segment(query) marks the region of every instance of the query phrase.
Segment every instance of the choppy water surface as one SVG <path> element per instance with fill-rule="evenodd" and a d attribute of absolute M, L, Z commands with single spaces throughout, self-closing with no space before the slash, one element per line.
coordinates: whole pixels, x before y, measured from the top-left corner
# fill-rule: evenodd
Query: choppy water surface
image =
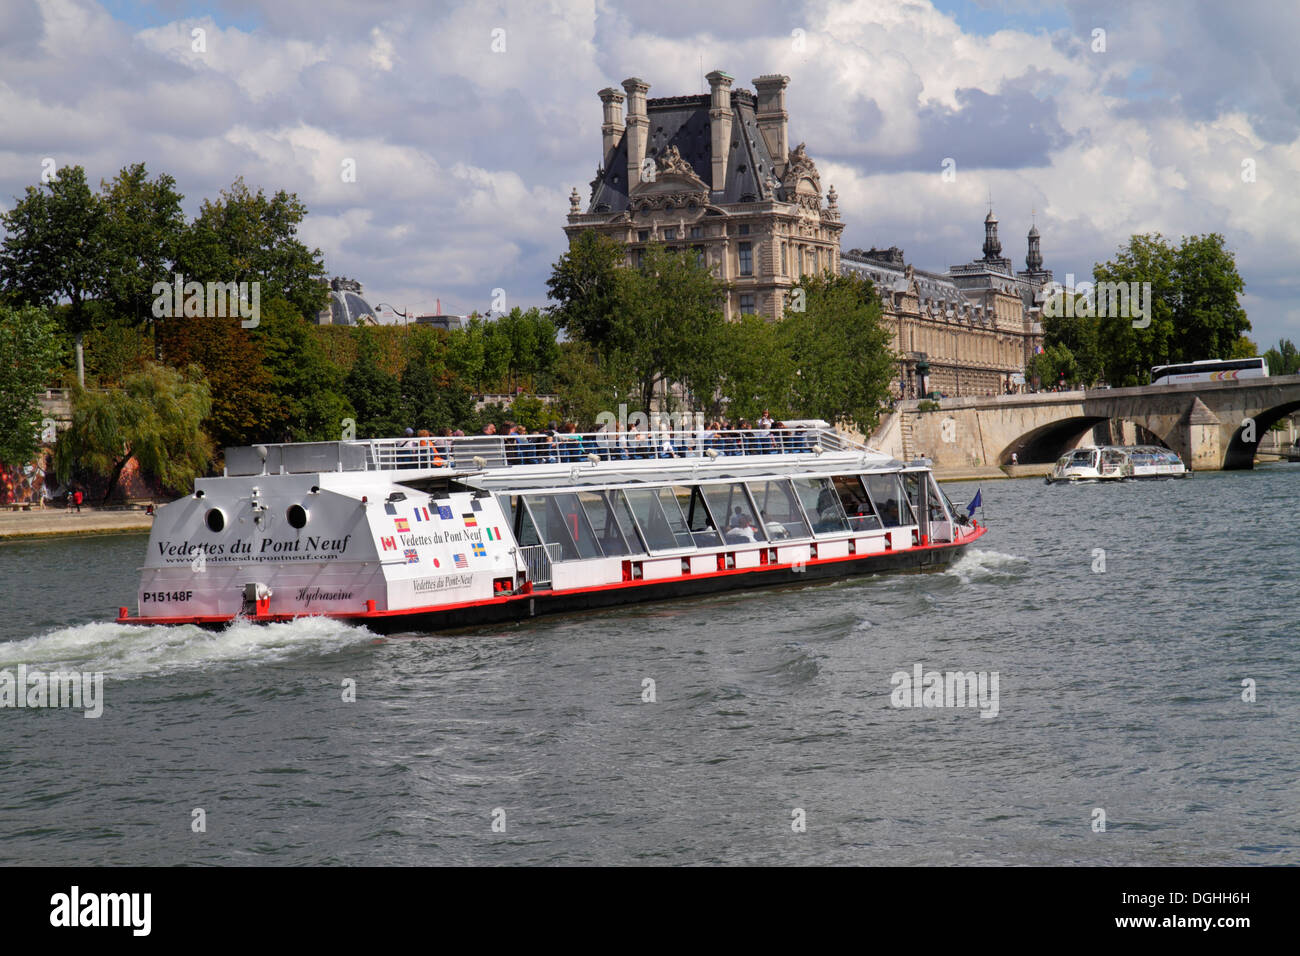
<path fill-rule="evenodd" d="M 1036 480 L 984 484 L 989 534 L 953 570 L 635 607 L 441 636 L 384 637 L 318 620 L 209 633 L 190 628 L 128 628 L 112 623 L 117 605 L 131 602 L 146 538 L 133 536 L 0 544 L 0 665 L 105 672 L 103 716 L 95 720 L 69 710 L 0 709 L 0 862 L 163 864 L 385 863 L 1300 864 L 1296 593 L 1298 466 L 1276 465 L 1248 474 L 1201 474 L 1190 481 L 1048 488 Z M 998 672 L 998 711 L 891 707 L 892 674 L 922 669 Z M 951 497 L 964 502 L 976 486 L 947 485 Z M 194 808 L 205 810 L 206 833 L 191 831 Z M 1258 683 L 1254 704 L 1241 700 L 1245 678 Z M 356 681 L 356 703 L 342 701 L 345 680 Z M 791 828 L 795 808 L 805 811 L 806 833 Z M 1106 832 L 1093 832 L 1095 810 L 1105 810 Z M 654 681 L 655 702 L 642 701 L 646 678 Z M 504 811 L 505 832 L 493 831 L 494 811 Z"/>

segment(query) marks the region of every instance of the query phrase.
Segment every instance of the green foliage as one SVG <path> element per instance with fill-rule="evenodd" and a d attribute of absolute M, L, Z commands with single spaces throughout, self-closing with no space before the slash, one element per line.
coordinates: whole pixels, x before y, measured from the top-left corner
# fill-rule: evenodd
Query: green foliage
<path fill-rule="evenodd" d="M 58 360 L 57 330 L 53 320 L 44 310 L 33 307 L 11 308 L 0 306 L 0 462 L 15 465 L 31 461 L 39 450 L 42 415 L 39 397 L 54 373 Z"/>
<path fill-rule="evenodd" d="M 615 379 L 611 365 L 607 362 L 600 362 L 594 347 L 585 341 L 576 340 L 559 343 L 558 356 L 553 366 L 552 379 L 554 389 L 558 396 L 558 406 L 554 409 L 560 418 L 578 423 L 582 430 L 594 430 L 597 417 L 603 410 L 616 412 L 621 395 L 626 402 L 627 383 Z"/>
<path fill-rule="evenodd" d="M 344 393 L 356 411 L 356 438 L 382 438 L 400 436 L 406 426 L 402 420 L 402 392 L 399 380 L 379 367 L 377 359 L 378 352 L 371 328 L 359 327 L 352 331 L 357 341 L 357 358 L 343 383 Z"/>
<path fill-rule="evenodd" d="M 927 399 L 925 399 L 918 402 L 917 408 L 918 412 L 926 413 L 940 410 L 941 406 L 939 402 Z"/>
<path fill-rule="evenodd" d="M 887 397 L 896 357 L 889 348 L 889 334 L 880 324 L 881 306 L 871 282 L 858 276 L 825 274 L 803 277 L 799 285 L 805 290 L 805 312 L 789 312 L 779 325 L 794 369 L 786 410 L 777 414 L 782 418 L 820 418 L 833 423 L 848 422 L 867 433 L 875 426 Z"/>
<path fill-rule="evenodd" d="M 48 184 L 27 187 L 24 197 L 7 213 L 0 216 L 6 235 L 0 247 L 0 289 L 12 303 L 53 306 L 64 297 L 71 302 L 70 308 L 57 313 L 68 332 L 80 341 L 90 321 L 85 302 L 100 286 L 103 273 L 102 225 L 104 217 L 103 205 L 89 187 L 82 166 L 62 167 Z"/>
<path fill-rule="evenodd" d="M 1059 343 L 1052 343 L 1045 346 L 1043 353 L 1033 356 L 1028 368 L 1031 378 L 1039 379 L 1039 387 L 1045 389 L 1052 388 L 1063 383 L 1068 385 L 1080 382 L 1081 376 L 1079 364 L 1069 347 Z M 1083 379 L 1091 383 L 1096 379 Z"/>
<path fill-rule="evenodd" d="M 791 406 L 793 381 L 795 377 L 794 326 L 786 326 L 796 315 L 790 312 L 782 323 L 775 323 L 756 315 L 743 315 L 724 327 L 722 335 L 725 360 L 720 385 L 720 394 L 725 400 L 726 413 L 734 418 L 757 419 L 765 409 L 776 409 L 781 416 L 792 417 L 787 411 Z M 721 402 L 705 409 L 710 418 L 722 414 Z"/>
<path fill-rule="evenodd" d="M 1276 347 L 1269 349 L 1264 355 L 1269 368 L 1270 375 L 1291 375 L 1300 373 L 1300 352 L 1291 340 L 1283 338 Z"/>
<path fill-rule="evenodd" d="M 152 319 L 153 289 L 155 282 L 172 282 L 174 264 L 187 227 L 181 204 L 183 196 L 176 191 L 174 177 L 163 173 L 150 181 L 144 163 L 137 163 L 122 169 L 111 182 L 101 184 L 103 213 L 101 249 L 102 258 L 97 293 L 112 314 L 142 324 Z"/>
<path fill-rule="evenodd" d="M 310 249 L 296 238 L 298 227 L 308 210 L 296 195 L 281 190 L 268 197 L 260 187 L 254 194 L 239 177 L 218 201 L 206 200 L 181 244 L 177 268 L 188 281 L 261 282 L 260 301 L 276 297 L 287 299 L 304 318 L 314 317 L 327 301 L 328 289 L 319 280 L 326 275 L 320 249 Z"/>
<path fill-rule="evenodd" d="M 106 387 L 119 386 L 125 377 L 142 370 L 144 366 L 156 358 L 155 345 L 149 328 L 141 326 L 117 313 L 107 311 L 98 303 L 90 303 L 91 322 L 84 339 L 86 355 L 85 364 L 88 387 Z"/>
<path fill-rule="evenodd" d="M 271 389 L 281 400 L 281 417 L 268 424 L 269 437 L 276 440 L 299 441 L 337 440 L 342 436 L 344 418 L 356 418 L 356 413 L 344 394 L 344 373 L 328 357 L 321 337 L 315 334 L 320 328 L 309 324 L 290 303 L 281 298 L 262 304 L 260 324 L 251 332 L 263 351 L 265 367 L 270 375 Z"/>
<path fill-rule="evenodd" d="M 624 244 L 594 231 L 583 231 L 573 240 L 568 251 L 557 262 L 547 283 L 549 298 L 557 304 L 550 310 L 555 325 L 570 335 L 596 345 L 604 351 L 614 347 L 612 336 L 622 303 L 619 279 L 627 256 Z"/>
<path fill-rule="evenodd" d="M 635 384 L 642 410 L 649 413 L 658 385 L 681 381 L 696 396 L 712 396 L 720 380 L 723 362 L 722 345 L 725 321 L 721 307 L 726 288 L 695 256 L 670 250 L 659 243 L 646 248 L 640 268 L 621 269 L 616 279 L 618 309 L 610 322 L 608 339 L 591 343 L 604 352 L 616 372 Z M 669 404 L 672 396 L 665 389 Z"/>
<path fill-rule="evenodd" d="M 73 422 L 56 444 L 55 466 L 60 482 L 66 482 L 76 468 L 109 478 L 104 501 L 108 501 L 127 462 L 134 457 L 145 474 L 159 478 L 164 486 L 175 489 L 185 488 L 208 467 L 212 452 L 211 442 L 199 428 L 212 407 L 208 387 L 195 368 L 185 373 L 153 364 L 125 379 L 122 388 L 100 391 L 76 390 L 73 400 Z"/>
<path fill-rule="evenodd" d="M 1085 385 L 1103 381 L 1118 386 L 1146 384 L 1152 366 L 1233 356 L 1251 346 L 1244 336 L 1251 326 L 1237 298 L 1245 290 L 1232 253 L 1224 248 L 1224 238 L 1217 234 L 1186 237 L 1176 246 L 1158 234 L 1133 235 L 1111 260 L 1093 267 L 1094 282 L 1151 283 L 1151 324 L 1135 329 L 1133 316 L 1095 317 L 1044 317 L 1045 347 L 1063 346 L 1074 359 L 1077 379 Z"/>

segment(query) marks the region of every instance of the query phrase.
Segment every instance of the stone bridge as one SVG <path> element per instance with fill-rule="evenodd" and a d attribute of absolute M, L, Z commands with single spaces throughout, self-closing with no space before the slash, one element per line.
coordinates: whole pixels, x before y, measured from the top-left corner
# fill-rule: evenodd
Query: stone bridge
<path fill-rule="evenodd" d="M 1181 456 L 1194 470 L 1251 469 L 1258 445 L 1272 424 L 1300 409 L 1300 374 L 1234 382 L 1198 383 L 1049 393 L 942 399 L 939 410 L 920 412 L 918 401 L 905 401 L 883 422 L 869 442 L 899 457 L 929 456 L 938 467 L 955 469 L 1009 464 L 1014 453 L 1021 464 L 1054 462 L 1064 451 L 1085 443 L 1094 427 L 1105 422 L 1140 426 Z M 1122 428 L 1126 443 L 1132 443 L 1136 429 Z"/>

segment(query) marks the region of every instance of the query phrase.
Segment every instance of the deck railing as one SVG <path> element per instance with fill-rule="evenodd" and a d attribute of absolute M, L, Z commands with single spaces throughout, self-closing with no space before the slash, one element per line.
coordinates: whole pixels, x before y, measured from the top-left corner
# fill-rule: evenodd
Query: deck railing
<path fill-rule="evenodd" d="M 460 472 L 525 465 L 578 463 L 586 461 L 621 461 L 773 455 L 815 455 L 825 451 L 862 449 L 863 445 L 829 428 L 811 426 L 776 429 L 646 431 L 466 436 L 360 440 L 289 445 L 270 445 L 226 449 L 227 475 L 317 472 L 321 471 L 424 470 L 447 468 Z"/>
<path fill-rule="evenodd" d="M 535 586 L 549 585 L 552 580 L 552 573 L 551 569 L 554 562 L 562 560 L 563 554 L 561 544 L 542 544 L 540 545 L 520 547 L 519 554 L 525 565 L 528 580 Z"/>

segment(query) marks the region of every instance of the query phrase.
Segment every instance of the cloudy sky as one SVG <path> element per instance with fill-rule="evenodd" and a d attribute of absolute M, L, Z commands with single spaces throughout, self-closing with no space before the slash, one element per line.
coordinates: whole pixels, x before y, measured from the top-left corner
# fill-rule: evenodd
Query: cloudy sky
<path fill-rule="evenodd" d="M 650 97 L 701 92 L 703 72 L 723 68 L 745 88 L 761 73 L 787 73 L 791 143 L 803 142 L 840 198 L 845 248 L 896 245 L 920 268 L 940 270 L 979 255 L 988 193 L 1000 219 L 1004 252 L 1021 266 L 1032 211 L 1036 212 L 1047 267 L 1082 277 L 1135 232 L 1224 233 L 1247 285 L 1245 303 L 1261 348 L 1286 335 L 1300 341 L 1300 57 L 1300 6 L 1292 3 L 1122 0 L 796 0 L 464 3 L 264 0 L 194 3 L 183 0 L 0 0 L 0 206 L 6 207 L 41 175 L 42 160 L 83 165 L 94 182 L 137 160 L 176 177 L 190 213 L 241 174 L 250 185 L 296 192 L 311 210 L 302 236 L 323 250 L 329 272 L 360 278 L 372 302 L 458 312 L 487 309 L 494 288 L 506 289 L 507 305 L 545 305 L 545 278 L 566 244 L 561 229 L 574 185 L 585 199 L 600 156 L 600 89 L 636 74 L 651 83 Z M 954 182 L 940 175 L 946 157 L 957 164 Z M 341 176 L 347 159 L 355 161 L 355 183 Z"/>

